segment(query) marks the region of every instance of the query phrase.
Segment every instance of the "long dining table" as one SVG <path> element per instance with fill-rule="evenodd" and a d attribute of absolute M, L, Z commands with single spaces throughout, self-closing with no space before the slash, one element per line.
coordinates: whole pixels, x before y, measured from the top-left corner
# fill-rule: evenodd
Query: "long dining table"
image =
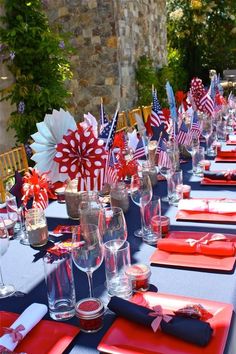
<path fill-rule="evenodd" d="M 235 266 L 231 272 L 216 270 L 200 269 L 175 266 L 156 265 L 151 267 L 151 290 L 174 295 L 201 299 L 205 299 L 232 304 L 234 309 L 224 354 L 236 354 L 235 325 L 236 295 L 236 275 Z M 43 303 L 47 304 L 47 296 L 42 257 L 43 252 L 34 248 L 20 244 L 19 240 L 15 239 L 10 241 L 10 247 L 2 259 L 2 270 L 5 282 L 13 284 L 17 290 L 16 295 L 0 300 L 0 310 L 21 313 L 33 302 Z M 156 247 L 144 243 L 134 236 L 134 230 L 140 226 L 140 210 L 130 199 L 130 208 L 125 215 L 128 228 L 128 241 L 130 242 L 132 263 L 148 263 Z M 162 202 L 162 215 L 167 215 L 170 219 L 170 229 L 188 231 L 191 238 L 191 231 L 198 231 L 236 234 L 235 224 L 227 223 L 196 222 L 176 221 L 177 207 Z M 191 185 L 191 197 L 201 197 L 234 198 L 236 186 L 200 186 L 200 178 L 192 175 L 189 171 L 191 167 L 191 160 L 182 164 L 184 183 Z M 65 353 L 98 353 L 97 346 L 115 319 L 115 315 L 110 312 L 106 312 L 104 320 L 104 326 L 98 333 L 88 334 L 81 332 L 77 335 L 65 351 Z M 58 225 L 68 225 L 77 223 L 69 219 L 66 212 L 65 204 L 60 204 L 54 200 L 47 208 L 46 213 L 49 231 L 53 230 Z M 88 286 L 86 274 L 80 271 L 74 265 L 74 276 L 77 301 L 88 296 Z M 93 278 L 94 280 L 95 294 L 106 302 L 107 292 L 106 294 L 104 263 L 100 268 L 94 272 Z M 161 197 L 167 194 L 166 181 L 159 181 L 152 193 Z M 216 163 L 212 160 L 211 170 L 218 169 L 234 169 L 234 164 Z M 76 316 L 66 322 L 78 326 Z M 51 241 L 59 241 L 52 236 Z M 48 313 L 45 318 L 50 319 Z"/>

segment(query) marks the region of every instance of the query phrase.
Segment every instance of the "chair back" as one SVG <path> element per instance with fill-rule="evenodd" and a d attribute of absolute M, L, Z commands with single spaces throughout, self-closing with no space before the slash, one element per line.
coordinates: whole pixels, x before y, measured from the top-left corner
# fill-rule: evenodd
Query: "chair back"
<path fill-rule="evenodd" d="M 142 120 L 142 112 L 141 108 L 137 108 L 135 109 L 134 109 L 128 112 L 129 124 L 131 127 L 135 127 L 137 126 L 137 122 L 135 116 L 135 114 L 139 115 L 139 116 Z"/>
<path fill-rule="evenodd" d="M 28 165 L 27 156 L 25 150 L 24 145 L 20 145 L 19 147 L 14 148 L 11 150 L 0 154 L 0 193 L 2 202 L 5 202 L 6 196 L 5 184 L 6 182 L 9 178 L 14 176 L 16 171 L 20 172 L 24 172 L 28 170 Z"/>
<path fill-rule="evenodd" d="M 119 113 L 117 125 L 116 130 L 118 132 L 126 129 L 127 127 L 127 120 L 126 113 L 127 112 L 123 111 Z"/>
<path fill-rule="evenodd" d="M 143 116 L 144 118 L 144 122 L 147 122 L 148 118 L 151 114 L 152 105 L 151 107 L 151 105 L 147 106 L 142 106 Z"/>

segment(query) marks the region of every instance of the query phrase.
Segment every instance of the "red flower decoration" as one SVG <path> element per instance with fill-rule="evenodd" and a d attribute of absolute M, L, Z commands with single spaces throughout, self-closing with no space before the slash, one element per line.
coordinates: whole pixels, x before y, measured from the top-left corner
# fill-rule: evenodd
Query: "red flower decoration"
<path fill-rule="evenodd" d="M 93 133 L 92 126 L 84 129 L 79 125 L 78 128 L 75 132 L 70 130 L 68 135 L 64 135 L 62 142 L 58 144 L 56 148 L 57 152 L 54 159 L 59 165 L 59 173 L 67 173 L 71 179 L 80 178 L 85 179 L 89 177 L 95 177 L 99 175 L 100 170 L 105 168 L 107 154 L 103 146 L 103 141 L 96 138 Z"/>
<path fill-rule="evenodd" d="M 178 91 L 175 93 L 175 97 L 178 104 L 180 105 L 182 104 L 185 99 L 186 101 L 187 94 L 182 91 Z"/>
<path fill-rule="evenodd" d="M 125 134 L 122 130 L 121 132 L 116 133 L 114 138 L 113 147 L 114 148 L 116 147 L 121 149 L 121 150 L 125 149 L 125 141 L 126 139 Z"/>
<path fill-rule="evenodd" d="M 129 177 L 137 173 L 138 171 L 138 164 L 136 160 L 126 160 L 125 157 L 122 152 L 119 152 L 117 156 L 118 164 L 116 165 L 117 175 L 119 180 L 123 180 L 127 177 Z"/>
<path fill-rule="evenodd" d="M 25 173 L 24 177 L 23 178 L 23 185 L 22 189 L 23 193 L 22 202 L 23 200 L 23 205 L 26 206 L 28 201 L 32 198 L 33 198 L 33 208 L 40 208 L 44 209 L 47 207 L 48 203 L 48 194 L 50 194 L 49 188 L 48 177 L 49 172 L 48 172 L 41 174 L 36 170 L 32 168 L 29 168 L 29 171 Z"/>

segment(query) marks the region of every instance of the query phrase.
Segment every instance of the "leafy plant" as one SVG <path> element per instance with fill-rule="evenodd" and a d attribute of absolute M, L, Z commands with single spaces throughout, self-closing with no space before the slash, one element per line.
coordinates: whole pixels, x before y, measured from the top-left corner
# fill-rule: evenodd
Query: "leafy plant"
<path fill-rule="evenodd" d="M 72 49 L 68 44 L 68 36 L 61 34 L 59 28 L 52 30 L 49 25 L 48 20 L 43 10 L 43 6 L 40 0 L 2 0 L 1 2 L 5 9 L 5 14 L 1 19 L 2 26 L 0 29 L 0 58 L 2 62 L 6 64 L 15 78 L 15 82 L 9 89 L 9 94 L 2 99 L 9 99 L 12 105 L 15 109 L 11 114 L 8 123 L 8 129 L 14 129 L 18 141 L 24 143 L 29 139 L 30 135 L 36 131 L 36 123 L 43 120 L 46 113 L 50 113 L 54 109 L 65 108 L 67 99 L 71 95 L 65 85 L 65 81 L 72 77 L 69 60 Z"/>
<path fill-rule="evenodd" d="M 221 74 L 224 69 L 231 68 L 235 68 L 236 64 L 236 11 L 235 0 L 220 0 L 216 1 L 208 0 L 168 0 L 167 3 L 167 30 L 169 47 L 178 52 L 182 59 L 183 67 L 187 71 L 189 83 L 193 76 L 200 76 L 206 84 L 209 82 L 209 70 L 214 69 Z"/>

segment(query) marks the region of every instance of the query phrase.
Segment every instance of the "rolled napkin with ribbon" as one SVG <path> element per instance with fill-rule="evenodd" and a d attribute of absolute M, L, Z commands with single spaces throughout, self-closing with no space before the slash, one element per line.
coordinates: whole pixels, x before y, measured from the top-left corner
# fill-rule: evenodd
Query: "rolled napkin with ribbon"
<path fill-rule="evenodd" d="M 194 211 L 200 211 L 204 212 L 208 211 L 208 202 L 207 200 L 195 199 L 182 199 L 179 201 L 178 208 L 179 210 Z"/>
<path fill-rule="evenodd" d="M 197 253 L 205 255 L 213 256 L 228 257 L 235 255 L 235 244 L 228 239 L 222 234 L 217 233 L 215 234 L 207 234 L 199 239 L 194 239 L 190 238 L 186 239 L 176 239 L 170 238 L 160 239 L 158 242 L 158 249 L 164 251 L 174 253 L 192 254 Z"/>
<path fill-rule="evenodd" d="M 19 343 L 45 315 L 47 313 L 48 309 L 46 305 L 37 303 L 33 303 L 25 310 L 9 328 L 3 328 L 5 333 L 0 339 L 0 353 L 6 349 L 13 351 Z"/>
<path fill-rule="evenodd" d="M 209 342 L 211 338 L 213 331 L 209 323 L 196 319 L 179 316 L 172 316 L 164 314 L 162 310 L 161 306 L 156 306 L 152 309 L 147 308 L 128 301 L 115 296 L 113 296 L 108 304 L 108 308 L 119 316 L 126 318 L 126 319 L 145 326 L 150 328 L 151 326 L 155 333 L 159 326 L 163 332 L 174 336 L 187 342 L 189 342 L 202 347 L 206 346 Z"/>
<path fill-rule="evenodd" d="M 217 153 L 217 157 L 224 158 L 231 158 L 236 157 L 236 150 L 234 149 L 232 150 L 228 150 L 224 151 L 220 150 L 220 152 L 218 149 Z"/>
<path fill-rule="evenodd" d="M 236 143 L 236 135 L 232 134 L 229 134 L 228 140 Z"/>
<path fill-rule="evenodd" d="M 208 209 L 209 213 L 229 214 L 236 213 L 236 202 L 228 200 L 229 201 L 219 200 L 213 200 L 208 202 Z"/>
<path fill-rule="evenodd" d="M 214 180 L 220 180 L 225 181 L 229 180 L 236 181 L 236 170 L 229 170 L 227 171 L 204 171 L 203 177 L 205 178 L 203 179 Z"/>

